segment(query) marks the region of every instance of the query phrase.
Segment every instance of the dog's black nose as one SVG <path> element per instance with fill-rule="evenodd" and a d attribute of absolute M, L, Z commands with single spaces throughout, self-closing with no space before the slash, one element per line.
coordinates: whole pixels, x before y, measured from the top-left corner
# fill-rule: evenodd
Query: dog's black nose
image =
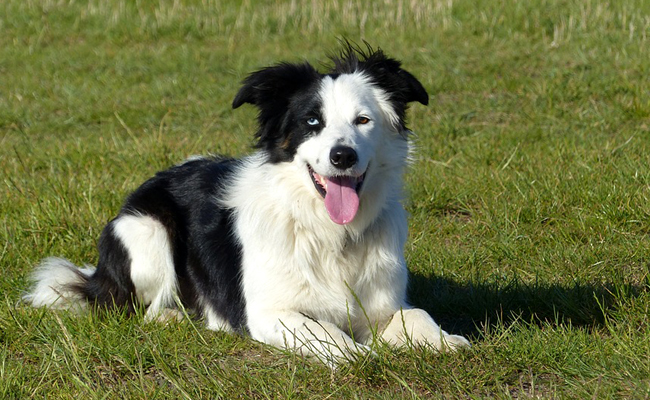
<path fill-rule="evenodd" d="M 357 154 L 355 150 L 349 147 L 345 146 L 337 146 L 332 148 L 330 154 L 330 160 L 332 165 L 339 169 L 344 170 L 349 168 L 353 166 L 357 163 L 358 159 Z"/>

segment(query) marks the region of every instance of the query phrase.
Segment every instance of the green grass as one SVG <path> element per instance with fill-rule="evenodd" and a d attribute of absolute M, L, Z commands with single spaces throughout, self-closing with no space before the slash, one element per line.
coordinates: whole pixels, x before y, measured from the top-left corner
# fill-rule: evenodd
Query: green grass
<path fill-rule="evenodd" d="M 567 398 L 650 397 L 650 2 L 639 0 L 569 2 L 558 0 L 505 1 L 433 0 L 391 1 L 250 1 L 4 0 L 0 5 L 0 282 L 0 398 L 443 398 L 522 397 Z M 469 335 L 474 348 L 451 356 L 424 350 L 377 348 L 377 356 L 333 370 L 244 338 L 209 331 L 190 322 L 161 326 L 119 314 L 78 316 L 30 309 L 19 303 L 30 270 L 43 256 L 61 255 L 79 264 L 96 262 L 95 243 L 104 224 L 117 212 L 125 195 L 153 173 L 195 154 L 211 152 L 238 156 L 251 150 L 255 111 L 251 108 L 229 109 L 240 81 L 249 72 L 278 61 L 325 61 L 343 36 L 355 41 L 366 40 L 402 60 L 432 94 L 430 107 L 413 106 L 408 116 L 418 151 L 407 177 L 411 231 L 406 253 L 411 273 L 411 302 L 430 311 L 451 332 Z"/>

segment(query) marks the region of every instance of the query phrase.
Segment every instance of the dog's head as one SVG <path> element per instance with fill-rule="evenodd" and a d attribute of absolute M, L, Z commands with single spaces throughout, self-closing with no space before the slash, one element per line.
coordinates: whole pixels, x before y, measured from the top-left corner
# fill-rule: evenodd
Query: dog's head
<path fill-rule="evenodd" d="M 304 169 L 306 183 L 313 186 L 314 195 L 323 197 L 326 209 L 333 222 L 346 225 L 353 220 L 358 211 L 361 197 L 372 192 L 372 186 L 380 186 L 383 174 L 394 168 L 401 168 L 408 155 L 407 136 L 408 130 L 405 124 L 405 114 L 408 103 L 415 101 L 427 105 L 428 94 L 416 78 L 401 68 L 400 62 L 385 56 L 381 50 L 373 50 L 369 47 L 367 53 L 349 44 L 340 55 L 332 58 L 333 66 L 328 73 L 322 74 L 309 64 L 280 64 L 257 71 L 248 76 L 233 102 L 233 109 L 247 102 L 259 107 L 257 141 L 256 146 L 266 152 L 271 163 L 295 162 Z"/>

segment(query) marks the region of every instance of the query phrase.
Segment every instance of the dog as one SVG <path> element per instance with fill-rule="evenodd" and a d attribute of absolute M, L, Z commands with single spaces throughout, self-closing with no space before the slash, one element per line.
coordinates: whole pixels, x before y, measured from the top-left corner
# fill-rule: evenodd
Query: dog
<path fill-rule="evenodd" d="M 408 103 L 417 102 L 427 106 L 429 97 L 422 84 L 395 59 L 389 58 L 380 50 L 347 44 L 332 60 L 331 69 L 323 74 L 308 63 L 280 63 L 249 74 L 233 101 L 233 109 L 249 103 L 259 109 L 255 151 L 240 160 L 216 156 L 194 157 L 154 176 L 129 195 L 118 215 L 106 225 L 98 241 L 99 257 L 97 267 L 78 267 L 63 258 L 46 258 L 33 274 L 33 289 L 23 298 L 34 306 L 73 309 L 122 307 L 130 311 L 146 307 L 145 320 L 169 320 L 185 315 L 178 310 L 189 310 L 204 320 L 208 329 L 246 334 L 258 341 L 334 362 L 367 352 L 375 339 L 397 346 L 406 344 L 429 345 L 443 352 L 469 346 L 467 339 L 443 331 L 426 312 L 406 303 L 407 271 L 403 250 L 407 236 L 407 214 L 403 206 L 403 174 L 409 159 L 409 132 L 405 119 Z"/>

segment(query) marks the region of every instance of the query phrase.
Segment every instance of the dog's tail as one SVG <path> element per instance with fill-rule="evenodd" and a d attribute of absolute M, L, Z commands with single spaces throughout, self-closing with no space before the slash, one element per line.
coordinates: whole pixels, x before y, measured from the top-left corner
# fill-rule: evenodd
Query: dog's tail
<path fill-rule="evenodd" d="M 35 270 L 31 277 L 33 285 L 29 293 L 23 296 L 24 301 L 35 307 L 47 307 L 60 309 L 81 310 L 85 309 L 88 304 L 85 294 L 85 288 L 90 277 L 94 273 L 95 269 L 90 267 L 84 268 L 78 267 L 66 259 L 54 257 L 50 257 L 43 260 Z"/>

